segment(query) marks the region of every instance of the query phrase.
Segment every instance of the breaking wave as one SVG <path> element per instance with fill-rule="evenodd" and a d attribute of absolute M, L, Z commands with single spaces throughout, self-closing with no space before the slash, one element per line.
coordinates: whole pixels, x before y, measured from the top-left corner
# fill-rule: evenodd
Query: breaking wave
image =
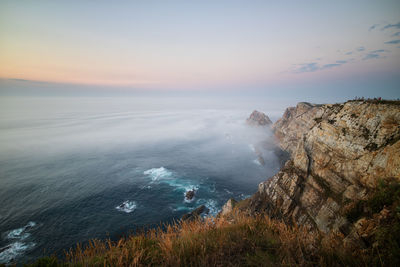
<path fill-rule="evenodd" d="M 130 213 L 134 211 L 137 207 L 137 205 L 135 201 L 134 201 L 127 200 L 115 208 L 118 210 L 126 213 Z"/>
<path fill-rule="evenodd" d="M 144 174 L 149 176 L 153 181 L 156 181 L 160 179 L 167 178 L 168 178 L 172 176 L 172 172 L 163 167 L 159 167 L 161 168 L 154 168 L 144 171 Z"/>
<path fill-rule="evenodd" d="M 199 185 L 190 180 L 183 177 L 181 177 L 174 172 L 164 167 L 160 167 L 158 168 L 154 168 L 144 171 L 143 174 L 151 178 L 153 184 L 154 183 L 163 183 L 175 188 L 175 190 L 180 191 L 185 193 L 186 192 L 190 190 L 195 190 L 196 192 L 199 188 Z"/>
<path fill-rule="evenodd" d="M 0 248 L 0 263 L 8 263 L 21 255 L 26 251 L 31 249 L 35 246 L 34 242 L 25 241 L 32 235 L 28 231 L 35 227 L 36 223 L 31 221 L 26 225 L 20 228 L 15 229 L 9 231 L 5 233 L 5 239 L 13 241 L 5 246 Z"/>

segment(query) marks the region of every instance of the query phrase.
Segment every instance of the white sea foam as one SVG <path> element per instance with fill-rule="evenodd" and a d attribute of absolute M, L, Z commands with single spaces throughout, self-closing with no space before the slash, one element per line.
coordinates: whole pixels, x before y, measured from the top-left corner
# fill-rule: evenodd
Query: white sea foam
<path fill-rule="evenodd" d="M 31 221 L 26 225 L 23 227 L 12 230 L 7 233 L 7 239 L 21 239 L 21 240 L 25 239 L 30 236 L 30 234 L 26 232 L 26 231 L 35 226 L 36 226 L 36 223 Z"/>
<path fill-rule="evenodd" d="M 225 188 L 224 191 L 229 194 L 233 194 L 233 192 Z"/>
<path fill-rule="evenodd" d="M 196 192 L 199 188 L 199 185 L 193 182 L 182 177 L 180 177 L 172 171 L 167 169 L 168 168 L 161 167 L 157 168 L 154 168 L 144 171 L 144 174 L 150 177 L 152 181 L 152 183 L 160 183 L 167 184 L 170 186 L 175 188 L 175 190 L 179 191 L 183 191 L 184 193 L 190 190 L 195 190 Z"/>
<path fill-rule="evenodd" d="M 217 202 L 215 200 L 211 199 L 200 199 L 198 202 L 199 205 L 205 205 L 209 212 L 203 214 L 201 215 L 205 217 L 208 216 L 216 216 L 220 210 L 217 206 Z"/>
<path fill-rule="evenodd" d="M 0 248 L 0 263 L 9 263 L 9 262 L 25 252 L 26 251 L 34 247 L 36 245 L 33 242 L 27 243 L 17 241 L 17 242 L 12 243 L 2 248 Z"/>
<path fill-rule="evenodd" d="M 192 208 L 184 206 L 179 206 L 175 208 L 173 208 L 171 209 L 175 212 L 180 211 L 188 211 L 192 210 Z"/>
<path fill-rule="evenodd" d="M 172 172 L 167 169 L 163 167 L 158 167 L 160 168 L 154 168 L 144 171 L 144 174 L 150 176 L 153 181 L 160 180 L 158 179 L 168 178 L 172 176 Z"/>
<path fill-rule="evenodd" d="M 137 205 L 135 201 L 133 201 L 127 200 L 123 202 L 123 203 L 116 207 L 116 209 L 123 212 L 130 213 L 134 211 L 137 207 Z"/>
<path fill-rule="evenodd" d="M 209 198 L 206 202 L 205 206 L 209 209 L 209 211 L 208 215 L 215 216 L 217 215 L 220 210 L 220 209 L 217 208 L 217 202 L 214 200 L 210 199 Z"/>
<path fill-rule="evenodd" d="M 24 253 L 24 251 L 28 250 L 34 247 L 36 243 L 30 242 L 21 242 L 28 238 L 31 234 L 27 231 L 36 226 L 36 223 L 31 221 L 24 226 L 10 231 L 6 233 L 5 238 L 10 240 L 14 240 L 15 242 L 9 244 L 1 248 L 0 249 L 0 263 L 7 263 L 19 256 L 19 255 Z"/>

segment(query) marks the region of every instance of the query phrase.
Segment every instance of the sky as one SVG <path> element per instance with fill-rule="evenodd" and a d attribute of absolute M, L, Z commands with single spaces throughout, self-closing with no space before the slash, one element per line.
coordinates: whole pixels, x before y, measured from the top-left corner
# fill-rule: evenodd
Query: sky
<path fill-rule="evenodd" d="M 291 96 L 301 97 L 316 96 L 322 99 L 348 98 L 357 96 L 395 98 L 400 98 L 400 1 L 379 0 L 331 1 L 153 1 L 6 1 L 0 1 L 0 95 L 15 94 L 116 94 L 145 93 L 159 95 L 199 94 L 271 96 L 283 98 Z"/>

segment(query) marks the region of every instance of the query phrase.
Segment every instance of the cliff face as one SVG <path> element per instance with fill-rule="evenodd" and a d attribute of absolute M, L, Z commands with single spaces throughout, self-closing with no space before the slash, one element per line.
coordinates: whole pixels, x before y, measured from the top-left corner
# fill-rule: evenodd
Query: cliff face
<path fill-rule="evenodd" d="M 400 180 L 400 105 L 393 103 L 389 103 L 361 101 L 350 101 L 343 104 L 325 105 L 314 105 L 307 103 L 300 103 L 295 107 L 288 108 L 281 119 L 273 125 L 274 132 L 282 149 L 290 152 L 291 158 L 278 173 L 259 185 L 258 192 L 250 198 L 245 206 L 249 212 L 266 212 L 272 216 L 281 218 L 286 221 L 308 226 L 323 232 L 334 230 L 347 235 L 354 229 L 354 225 L 347 221 L 345 213 L 348 203 L 363 199 L 375 188 L 380 179 L 392 178 Z"/>

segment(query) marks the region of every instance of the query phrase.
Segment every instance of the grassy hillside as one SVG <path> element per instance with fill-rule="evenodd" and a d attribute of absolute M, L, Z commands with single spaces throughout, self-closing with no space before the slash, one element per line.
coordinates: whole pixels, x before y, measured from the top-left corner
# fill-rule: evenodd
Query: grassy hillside
<path fill-rule="evenodd" d="M 61 262 L 54 258 L 42 258 L 31 266 L 56 266 L 60 265 L 69 266 L 251 266 L 310 265 L 363 264 L 342 253 L 338 249 L 326 244 L 318 237 L 311 235 L 304 229 L 289 227 L 282 223 L 270 220 L 267 216 L 260 216 L 252 217 L 235 215 L 235 221 L 231 222 L 223 218 L 212 219 L 183 222 L 167 226 L 165 231 L 158 229 L 124 239 L 114 243 L 110 241 L 104 242 L 95 240 L 84 248 L 79 247 L 67 253 L 65 262 Z"/>
<path fill-rule="evenodd" d="M 348 215 L 349 221 L 358 221 L 363 223 L 359 231 L 362 242 L 355 246 L 348 246 L 341 233 L 326 235 L 309 231 L 300 227 L 287 225 L 279 221 L 273 220 L 264 215 L 256 215 L 248 216 L 242 213 L 234 212 L 227 217 L 222 217 L 183 221 L 157 229 L 153 229 L 115 242 L 95 240 L 84 247 L 79 246 L 66 253 L 65 259 L 61 260 L 54 257 L 40 259 L 35 263 L 28 266 L 400 266 L 400 184 L 396 181 L 383 181 L 376 191 L 372 192 L 368 200 L 349 204 Z M 240 202 L 236 207 L 242 206 Z"/>

